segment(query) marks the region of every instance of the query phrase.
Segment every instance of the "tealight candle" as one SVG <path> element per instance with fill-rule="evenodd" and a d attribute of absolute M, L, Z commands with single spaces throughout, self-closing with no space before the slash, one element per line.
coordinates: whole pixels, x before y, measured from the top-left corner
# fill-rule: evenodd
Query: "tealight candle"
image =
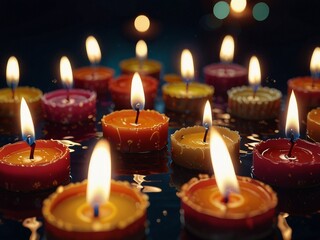
<path fill-rule="evenodd" d="M 143 87 L 139 74 L 135 73 L 132 80 L 131 89 L 131 105 L 134 110 L 126 110 L 116 111 L 104 116 L 101 121 L 102 123 L 103 134 L 117 149 L 123 152 L 146 152 L 155 150 L 159 150 L 165 147 L 167 143 L 168 133 L 168 126 L 169 118 L 153 110 L 143 110 L 145 102 Z"/>
<path fill-rule="evenodd" d="M 320 142 L 320 109 L 318 108 L 310 111 L 307 116 L 307 133 L 308 137 L 314 141 L 319 142 Z"/>
<path fill-rule="evenodd" d="M 143 239 L 145 235 L 146 209 L 149 204 L 147 196 L 136 189 L 131 187 L 128 182 L 111 181 L 111 171 L 110 148 L 108 143 L 104 140 L 100 140 L 95 147 L 91 157 L 88 173 L 88 181 L 84 181 L 80 183 L 72 183 L 64 187 L 59 187 L 56 192 L 51 195 L 44 201 L 42 210 L 45 221 L 45 227 L 48 239 L 60 239 L 79 240 L 90 239 L 94 240 L 111 239 Z"/>
<path fill-rule="evenodd" d="M 203 70 L 204 74 L 205 82 L 210 85 L 214 86 L 216 91 L 214 96 L 216 102 L 225 102 L 227 99 L 227 90 L 233 87 L 242 86 L 248 84 L 248 72 L 246 68 L 238 64 L 232 63 L 234 54 L 234 40 L 232 36 L 228 35 L 224 39 L 221 46 L 220 55 L 220 63 L 215 63 L 205 66 Z"/>
<path fill-rule="evenodd" d="M 253 120 L 257 120 L 270 119 L 278 117 L 280 110 L 282 93 L 278 90 L 273 88 L 264 87 L 260 87 L 261 78 L 260 65 L 258 59 L 254 56 L 250 59 L 249 70 L 249 79 L 250 87 L 244 86 L 231 88 L 228 92 L 228 111 L 234 116 L 241 118 Z"/>
<path fill-rule="evenodd" d="M 212 101 L 213 99 L 214 88 L 206 84 L 192 82 L 194 79 L 194 68 L 193 59 L 191 53 L 188 49 L 184 49 L 181 56 L 181 74 L 184 82 L 170 83 L 164 84 L 162 88 L 163 98 L 165 105 L 166 109 L 171 111 L 189 113 L 194 113 L 199 111 L 199 106 L 204 106 L 207 100 Z"/>
<path fill-rule="evenodd" d="M 318 81 L 320 76 L 320 47 L 316 47 L 314 51 L 310 63 L 310 68 L 311 76 L 298 77 L 289 79 L 287 83 L 288 87 L 288 95 L 294 90 L 299 104 L 300 116 L 301 120 L 305 120 L 308 112 L 313 108 L 319 107 L 320 103 L 320 82 Z"/>
<path fill-rule="evenodd" d="M 99 45 L 97 41 L 93 36 L 89 36 L 86 40 L 86 50 L 91 66 L 83 67 L 74 70 L 73 72 L 74 80 L 74 84 L 76 88 L 88 89 L 96 92 L 99 98 L 107 95 L 108 89 L 108 85 L 114 74 L 114 69 L 98 65 L 101 60 L 101 53 Z"/>
<path fill-rule="evenodd" d="M 112 100 L 115 105 L 115 109 L 129 109 L 131 108 L 130 101 L 130 93 L 131 87 L 132 75 L 121 75 L 115 79 L 111 80 L 109 84 L 109 92 L 110 90 Z M 146 104 L 145 108 L 148 109 L 153 109 L 154 107 L 155 99 L 157 95 L 158 86 L 159 82 L 154 78 L 149 76 L 141 76 L 141 78 L 145 95 Z"/>
<path fill-rule="evenodd" d="M 19 70 L 19 65 L 17 59 L 13 56 L 9 58 L 7 64 L 6 77 L 8 88 L 0 89 L 0 117 L 18 117 L 19 109 L 22 97 L 24 98 L 29 105 L 32 111 L 37 115 L 41 113 L 40 101 L 42 94 L 42 90 L 32 87 L 18 87 L 19 79 L 20 75 Z"/>
<path fill-rule="evenodd" d="M 219 133 L 213 127 L 210 131 L 210 151 L 215 177 L 209 178 L 207 175 L 203 176 L 200 175 L 200 179 L 194 178 L 182 186 L 181 190 L 178 194 L 181 200 L 181 208 L 185 226 L 195 236 L 206 239 L 234 239 L 238 238 L 245 239 L 249 237 L 254 238 L 262 238 L 267 236 L 271 233 L 274 220 L 275 208 L 277 204 L 277 197 L 275 192 L 267 185 L 259 181 L 246 177 L 236 177 L 227 148 Z"/>
<path fill-rule="evenodd" d="M 141 40 L 137 42 L 136 47 L 136 58 L 126 59 L 127 60 L 122 60 L 119 65 L 120 65 L 121 73 L 124 74 L 133 74 L 137 72 L 141 75 L 147 75 L 155 78 L 159 80 L 160 80 L 160 75 L 162 66 L 161 63 L 155 60 L 147 59 L 148 50 L 147 45 L 143 40 Z"/>
<path fill-rule="evenodd" d="M 22 98 L 21 105 L 21 121 L 22 137 L 24 141 L 6 145 L 0 148 L 0 187 L 12 191 L 20 191 L 24 192 L 35 191 L 52 188 L 70 181 L 70 156 L 68 148 L 57 141 L 51 140 L 39 140 L 35 141 L 35 137 L 33 124 L 30 112 L 24 98 Z"/>
<path fill-rule="evenodd" d="M 206 171 L 210 171 L 212 168 L 211 163 L 209 143 L 209 139 L 207 139 L 207 134 L 208 130 L 212 125 L 212 114 L 210 104 L 207 100 L 203 116 L 203 127 L 197 126 L 182 128 L 171 135 L 171 153 L 172 159 L 174 163 L 187 168 L 197 170 Z M 229 152 L 234 166 L 238 171 L 239 164 L 239 160 L 240 138 L 238 132 L 234 131 L 224 127 L 214 126 L 215 129 L 221 134 L 224 141 L 227 146 Z"/>
<path fill-rule="evenodd" d="M 286 134 L 289 139 L 270 139 L 266 141 L 263 141 L 256 145 L 253 152 L 253 172 L 256 177 L 269 184 L 282 187 L 304 187 L 314 185 L 320 183 L 320 145 L 299 139 L 299 122 L 297 102 L 295 98 L 294 92 L 291 93 L 289 104 L 286 123 Z"/>
<path fill-rule="evenodd" d="M 60 61 L 60 71 L 61 79 L 66 89 L 64 90 L 57 90 L 44 94 L 42 98 L 42 108 L 45 119 L 52 122 L 58 122 L 64 124 L 68 124 L 86 121 L 91 120 L 95 116 L 96 112 L 96 93 L 91 91 L 79 89 L 72 89 L 73 82 L 73 78 L 71 65 L 67 57 L 63 56 Z"/>

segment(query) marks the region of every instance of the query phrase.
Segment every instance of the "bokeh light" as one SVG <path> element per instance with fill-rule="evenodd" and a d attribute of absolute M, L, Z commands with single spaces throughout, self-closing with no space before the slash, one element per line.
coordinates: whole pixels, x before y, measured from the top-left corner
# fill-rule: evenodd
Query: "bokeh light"
<path fill-rule="evenodd" d="M 140 15 L 135 18 L 134 25 L 137 31 L 141 32 L 145 32 L 149 29 L 150 25 L 150 21 L 148 17 L 144 15 Z"/>
<path fill-rule="evenodd" d="M 224 1 L 220 1 L 216 3 L 213 8 L 213 12 L 216 18 L 220 19 L 224 19 L 229 15 L 230 11 L 230 9 L 228 3 Z"/>
<path fill-rule="evenodd" d="M 235 12 L 240 13 L 245 10 L 247 2 L 246 0 L 231 0 L 230 5 L 231 9 Z"/>
<path fill-rule="evenodd" d="M 255 20 L 259 21 L 263 21 L 268 17 L 269 13 L 269 7 L 266 3 L 262 2 L 260 2 L 256 4 L 253 8 L 253 9 L 252 13 Z"/>

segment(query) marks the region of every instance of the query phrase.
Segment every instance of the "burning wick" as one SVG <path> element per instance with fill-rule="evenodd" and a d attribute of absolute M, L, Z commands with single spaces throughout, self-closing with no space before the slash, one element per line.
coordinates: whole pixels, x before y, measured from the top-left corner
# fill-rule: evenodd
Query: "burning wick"
<path fill-rule="evenodd" d="M 34 141 L 31 145 L 30 142 L 31 138 L 30 134 L 28 137 L 27 135 L 26 143 L 27 141 L 28 145 L 30 145 L 31 148 L 30 153 L 29 159 L 34 159 L 34 155 L 35 147 L 36 145 Z"/>
<path fill-rule="evenodd" d="M 259 85 L 255 85 L 254 87 L 253 85 L 253 97 L 252 95 L 253 99 L 255 99 L 257 90 L 258 90 Z"/>
<path fill-rule="evenodd" d="M 141 104 L 137 103 L 136 106 L 135 110 L 137 111 L 136 115 L 135 124 L 139 123 L 138 122 L 140 112 L 139 105 Z"/>
<path fill-rule="evenodd" d="M 206 142 L 206 140 L 209 128 L 207 125 L 205 128 L 205 132 L 203 140 L 203 142 Z"/>
<path fill-rule="evenodd" d="M 229 196 L 227 196 L 229 195 L 225 196 L 222 198 L 222 202 L 225 204 L 228 204 L 229 200 Z"/>
<path fill-rule="evenodd" d="M 69 95 L 69 90 L 67 87 L 66 92 L 66 101 L 69 102 L 70 100 L 70 95 L 69 97 L 70 93 Z"/>
<path fill-rule="evenodd" d="M 290 141 L 291 145 L 288 153 L 287 156 L 289 159 L 290 161 L 292 157 L 292 153 L 293 147 L 295 143 L 294 138 L 294 136 L 291 132 L 291 136 Z"/>
<path fill-rule="evenodd" d="M 99 217 L 99 207 L 97 204 L 94 208 L 94 216 L 95 218 Z"/>
<path fill-rule="evenodd" d="M 15 99 L 15 90 L 12 86 L 11 90 L 12 94 L 12 99 Z"/>
<path fill-rule="evenodd" d="M 187 80 L 186 85 L 186 93 L 188 93 L 189 86 L 189 82 Z"/>

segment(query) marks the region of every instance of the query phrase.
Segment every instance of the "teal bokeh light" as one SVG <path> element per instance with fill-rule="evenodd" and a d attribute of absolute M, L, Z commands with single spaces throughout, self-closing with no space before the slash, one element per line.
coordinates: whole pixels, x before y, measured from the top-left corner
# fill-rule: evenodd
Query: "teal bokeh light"
<path fill-rule="evenodd" d="M 255 20 L 260 21 L 264 21 L 269 15 L 269 7 L 266 3 L 262 2 L 260 2 L 256 4 L 253 8 L 253 9 L 252 13 Z"/>
<path fill-rule="evenodd" d="M 229 15 L 230 11 L 229 4 L 227 2 L 223 1 L 220 1 L 216 3 L 213 8 L 213 12 L 215 17 L 219 19 L 224 19 Z"/>

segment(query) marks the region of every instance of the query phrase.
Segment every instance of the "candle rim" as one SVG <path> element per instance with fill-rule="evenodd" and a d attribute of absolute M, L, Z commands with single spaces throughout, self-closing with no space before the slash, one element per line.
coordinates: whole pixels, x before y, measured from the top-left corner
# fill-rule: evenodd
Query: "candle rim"
<path fill-rule="evenodd" d="M 204 91 L 196 96 L 192 96 L 191 94 L 183 95 L 179 95 L 181 94 L 174 93 L 168 90 L 169 89 L 173 87 L 178 86 L 184 89 L 185 89 L 185 83 L 183 82 L 174 82 L 172 83 L 167 83 L 162 86 L 162 90 L 163 92 L 171 97 L 181 99 L 186 99 L 184 98 L 192 99 L 196 99 L 206 97 L 212 95 L 213 95 L 215 90 L 213 86 L 202 83 L 196 82 L 190 82 L 189 85 L 189 92 L 192 87 L 192 86 L 196 86 L 200 88 L 200 87 L 209 91 Z"/>
<path fill-rule="evenodd" d="M 34 96 L 30 98 L 29 96 L 23 96 L 28 104 L 31 104 L 36 102 L 40 100 L 43 95 L 43 92 L 39 89 L 34 87 L 24 86 L 19 86 L 15 89 L 16 95 L 18 95 L 20 94 L 16 94 L 20 91 L 31 91 Z M 0 99 L 0 104 L 9 103 L 15 102 L 20 103 L 22 98 L 22 97 L 17 98 L 18 96 L 14 99 L 12 99 L 11 94 L 11 89 L 9 88 L 3 88 L 1 89 L 0 90 L 0 95 L 3 92 L 9 91 L 7 92 L 11 95 L 10 96 L 9 98 L 4 98 Z"/>

